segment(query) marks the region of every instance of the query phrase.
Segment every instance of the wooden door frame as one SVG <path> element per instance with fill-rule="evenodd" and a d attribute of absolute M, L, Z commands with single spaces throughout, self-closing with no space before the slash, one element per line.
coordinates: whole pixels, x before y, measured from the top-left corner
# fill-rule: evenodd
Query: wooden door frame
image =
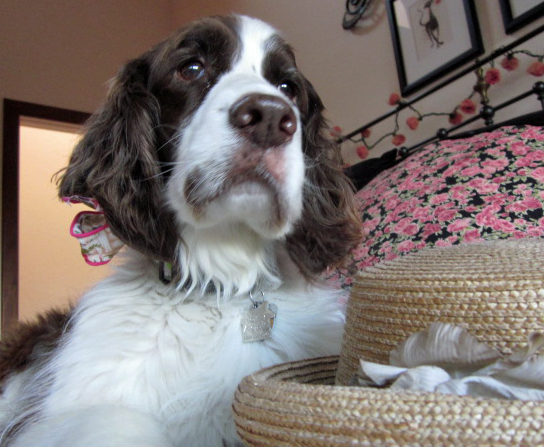
<path fill-rule="evenodd" d="M 5 98 L 3 102 L 4 115 L 3 120 L 2 210 L 2 239 L 1 254 L 2 258 L 1 297 L 1 326 L 3 332 L 18 320 L 19 289 L 19 182 L 20 126 L 22 117 L 36 118 L 72 124 L 81 125 L 89 118 L 90 114 L 83 112 L 13 100 Z"/>

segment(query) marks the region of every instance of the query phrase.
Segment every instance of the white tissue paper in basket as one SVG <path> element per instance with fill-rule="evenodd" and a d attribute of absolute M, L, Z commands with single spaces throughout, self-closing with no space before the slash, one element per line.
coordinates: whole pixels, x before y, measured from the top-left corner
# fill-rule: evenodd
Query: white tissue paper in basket
<path fill-rule="evenodd" d="M 544 355 L 539 355 L 539 351 L 544 345 L 544 334 L 536 333 L 531 336 L 527 347 L 503 358 L 498 351 L 478 341 L 465 330 L 453 325 L 442 323 L 434 323 L 426 330 L 412 335 L 390 353 L 390 366 L 361 360 L 359 369 L 351 384 L 364 386 L 383 387 L 399 390 L 410 390 L 451 394 L 526 400 L 544 400 Z"/>

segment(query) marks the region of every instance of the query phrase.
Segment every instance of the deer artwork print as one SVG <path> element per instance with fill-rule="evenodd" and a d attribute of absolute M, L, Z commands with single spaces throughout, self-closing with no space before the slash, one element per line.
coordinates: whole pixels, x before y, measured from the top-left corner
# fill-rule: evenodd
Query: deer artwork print
<path fill-rule="evenodd" d="M 440 24 L 438 19 L 432 9 L 433 4 L 435 0 L 427 0 L 423 5 L 423 10 L 419 9 L 420 15 L 419 25 L 422 26 L 427 36 L 430 41 L 431 48 L 436 47 L 437 48 L 441 46 L 444 42 L 440 40 Z"/>

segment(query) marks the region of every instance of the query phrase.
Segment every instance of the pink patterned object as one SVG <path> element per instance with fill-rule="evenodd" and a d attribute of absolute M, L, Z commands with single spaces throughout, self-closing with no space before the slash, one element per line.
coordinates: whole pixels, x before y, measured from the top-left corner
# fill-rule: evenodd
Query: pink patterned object
<path fill-rule="evenodd" d="M 83 203 L 95 209 L 97 211 L 83 211 L 77 214 L 72 223 L 70 229 L 70 235 L 76 238 L 81 246 L 81 252 L 87 264 L 94 266 L 100 266 L 108 263 L 119 250 L 123 247 L 124 243 L 113 234 L 106 221 L 103 213 L 98 202 L 94 199 L 83 197 L 76 196 L 62 199 L 67 203 Z"/>
<path fill-rule="evenodd" d="M 432 246 L 445 246 L 487 240 L 544 236 L 544 130 L 539 127 L 528 126 L 524 127 L 505 127 L 465 139 L 449 140 L 432 144 L 411 156 L 394 167 L 381 173 L 357 194 L 358 207 L 362 216 L 364 240 L 351 254 L 350 269 L 329 272 L 328 281 L 339 287 L 350 289 L 352 275 L 383 260 L 388 260 Z"/>

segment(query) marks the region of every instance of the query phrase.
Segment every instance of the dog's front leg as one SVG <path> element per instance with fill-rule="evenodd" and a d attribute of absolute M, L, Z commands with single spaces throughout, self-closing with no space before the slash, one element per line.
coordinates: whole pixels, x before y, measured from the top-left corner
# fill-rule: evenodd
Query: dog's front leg
<path fill-rule="evenodd" d="M 173 442 L 168 438 L 166 430 L 153 416 L 121 407 L 98 406 L 90 408 L 72 410 L 54 416 L 48 417 L 26 427 L 13 443 L 9 443 L 9 447 L 106 447 L 174 447 Z"/>

